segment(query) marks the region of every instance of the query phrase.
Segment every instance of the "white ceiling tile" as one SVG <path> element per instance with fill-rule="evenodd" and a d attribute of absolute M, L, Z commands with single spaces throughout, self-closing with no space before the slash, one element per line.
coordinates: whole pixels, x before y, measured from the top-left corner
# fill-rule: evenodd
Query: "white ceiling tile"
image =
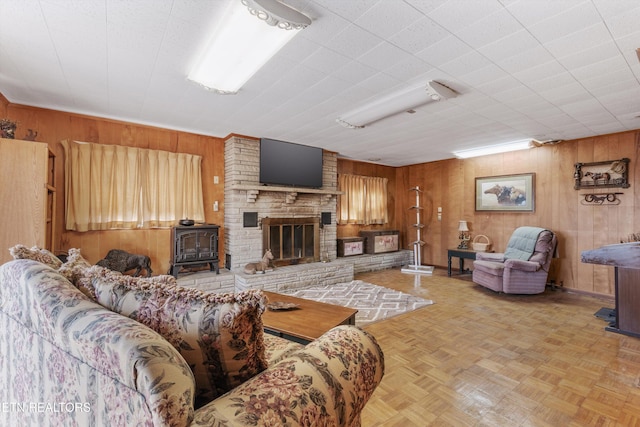
<path fill-rule="evenodd" d="M 543 45 L 557 58 L 567 56 L 579 52 L 584 51 L 595 45 L 601 44 L 606 40 L 610 38 L 610 35 L 603 23 L 599 23 L 557 39 L 549 41 Z"/>
<path fill-rule="evenodd" d="M 640 32 L 640 28 L 637 26 L 640 19 L 640 3 L 634 1 L 633 8 L 629 8 L 618 14 L 606 18 L 606 25 L 615 39 L 632 35 L 636 35 Z M 606 2 L 608 3 L 622 5 L 623 1 L 618 0 Z"/>
<path fill-rule="evenodd" d="M 468 44 L 477 49 L 481 47 L 492 43 L 510 36 L 522 30 L 522 25 L 511 15 L 504 9 L 500 9 L 494 13 L 454 33 Z"/>
<path fill-rule="evenodd" d="M 0 26 L 0 92 L 12 103 L 45 107 L 222 137 L 232 133 L 279 138 L 329 148 L 360 161 L 373 156 L 394 167 L 451 157 L 450 149 L 538 135 L 564 139 L 581 138 L 599 132 L 620 132 L 640 125 L 640 64 L 634 50 L 640 46 L 640 2 L 630 0 L 285 0 L 312 18 L 313 22 L 258 71 L 236 95 L 223 96 L 205 90 L 185 78 L 190 64 L 232 0 L 150 0 L 124 1 L 92 0 L 0 0 L 0 16 L 12 16 Z M 395 90 L 428 80 L 437 80 L 459 91 L 459 97 L 418 107 L 415 114 L 400 114 L 354 132 L 335 123 L 336 115 Z"/>
<path fill-rule="evenodd" d="M 398 33 L 424 16 L 414 8 L 404 2 L 396 1 L 380 1 L 370 8 L 354 21 L 355 24 L 386 39 Z"/>
<path fill-rule="evenodd" d="M 325 46 L 348 57 L 357 58 L 364 53 L 372 49 L 384 40 L 359 27 L 354 25 L 349 25 L 342 31 L 341 31 L 328 41 Z"/>
<path fill-rule="evenodd" d="M 590 0 L 537 0 L 533 1 L 523 0 L 508 3 L 507 8 L 510 13 L 524 25 L 528 27 L 533 26 L 542 21 L 580 5 L 587 7 L 591 7 Z"/>
<path fill-rule="evenodd" d="M 348 1 L 340 0 L 313 0 L 321 6 L 350 21 L 354 21 L 376 4 L 380 0 L 352 0 Z"/>
<path fill-rule="evenodd" d="M 459 76 L 460 80 L 469 85 L 474 87 L 483 85 L 504 78 L 508 77 L 508 74 L 494 64 L 489 64 L 480 68 L 473 68 L 469 73 Z"/>
<path fill-rule="evenodd" d="M 553 86 L 557 85 L 559 76 L 564 76 L 569 77 L 570 76 L 565 67 L 556 61 L 549 61 L 549 62 L 538 64 L 513 73 L 512 75 L 528 87 L 537 88 L 541 86 L 536 83 L 544 81 Z"/>
<path fill-rule="evenodd" d="M 370 50 L 357 57 L 358 61 L 373 68 L 380 70 L 384 70 L 393 66 L 398 63 L 409 59 L 411 55 L 388 42 L 382 42 Z"/>
<path fill-rule="evenodd" d="M 374 69 L 374 68 L 354 60 L 352 60 L 344 66 L 339 69 L 335 70 L 334 75 L 337 77 L 354 84 L 371 77 L 379 71 Z"/>
<path fill-rule="evenodd" d="M 529 27 L 530 32 L 541 42 L 544 43 L 581 31 L 585 28 L 601 23 L 601 18 L 597 11 L 589 1 L 555 14 Z"/>
<path fill-rule="evenodd" d="M 456 37 L 452 36 L 449 36 L 429 46 L 416 54 L 420 58 L 435 67 L 437 67 L 467 53 L 472 52 L 472 48 L 468 45 Z"/>
<path fill-rule="evenodd" d="M 511 34 L 507 37 L 497 40 L 492 43 L 484 45 L 478 48 L 478 51 L 493 61 L 501 60 L 521 53 L 539 46 L 539 42 L 532 36 L 528 30 L 522 29 Z"/>
<path fill-rule="evenodd" d="M 421 17 L 420 19 L 405 27 L 400 31 L 389 38 L 389 41 L 400 48 L 410 53 L 416 53 L 444 38 L 451 34 L 427 17 Z"/>
<path fill-rule="evenodd" d="M 583 51 L 578 52 L 558 58 L 558 62 L 562 64 L 567 69 L 580 68 L 591 64 L 595 62 L 599 62 L 607 60 L 620 55 L 618 48 L 614 42 L 608 39 L 605 43 L 593 46 Z"/>
<path fill-rule="evenodd" d="M 449 31 L 453 33 L 457 33 L 492 14 L 504 8 L 497 0 L 476 0 L 472 1 L 464 0 L 449 0 L 427 14 L 429 16 Z"/>
<path fill-rule="evenodd" d="M 433 67 L 424 61 L 414 56 L 411 56 L 404 60 L 399 61 L 390 67 L 384 70 L 385 73 L 401 81 L 408 81 L 408 82 L 422 79 L 434 73 L 435 71 Z"/>
<path fill-rule="evenodd" d="M 348 64 L 351 60 L 347 57 L 329 49 L 321 47 L 317 49 L 302 62 L 302 65 L 322 72 L 326 74 L 329 74 L 338 70 Z"/>
<path fill-rule="evenodd" d="M 548 50 L 541 46 L 537 46 L 535 48 L 524 51 L 519 54 L 508 57 L 501 60 L 496 60 L 495 63 L 509 73 L 514 74 L 524 71 L 532 67 L 552 62 L 554 58 L 549 52 Z"/>
<path fill-rule="evenodd" d="M 622 57 L 616 56 L 603 61 L 597 62 L 578 68 L 572 69 L 572 74 L 579 80 L 583 80 L 593 78 L 597 76 L 606 76 L 616 72 L 627 74 L 629 78 L 631 76 L 631 72 L 626 61 Z"/>

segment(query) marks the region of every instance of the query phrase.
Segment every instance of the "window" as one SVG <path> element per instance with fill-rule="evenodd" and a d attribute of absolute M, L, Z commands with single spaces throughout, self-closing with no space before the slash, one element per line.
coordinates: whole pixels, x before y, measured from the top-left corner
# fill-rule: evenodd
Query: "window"
<path fill-rule="evenodd" d="M 339 189 L 344 193 L 339 198 L 338 224 L 358 224 L 362 225 L 377 224 L 385 224 L 388 222 L 387 205 L 387 178 L 341 174 L 338 179 Z"/>
<path fill-rule="evenodd" d="M 65 199 L 66 229 L 77 231 L 166 227 L 174 226 L 180 218 L 190 218 L 197 222 L 204 221 L 204 212 L 201 173 L 201 156 L 123 146 L 98 144 L 70 141 L 62 141 L 65 152 Z"/>

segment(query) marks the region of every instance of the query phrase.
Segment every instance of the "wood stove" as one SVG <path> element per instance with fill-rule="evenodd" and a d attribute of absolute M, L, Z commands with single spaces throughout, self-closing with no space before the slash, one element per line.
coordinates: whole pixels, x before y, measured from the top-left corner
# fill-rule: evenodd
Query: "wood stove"
<path fill-rule="evenodd" d="M 210 266 L 210 271 L 214 271 L 219 274 L 218 240 L 219 232 L 219 226 L 208 224 L 209 225 L 185 226 L 176 226 L 172 228 L 172 245 L 170 274 L 177 278 L 179 272 L 183 266 L 206 264 Z"/>

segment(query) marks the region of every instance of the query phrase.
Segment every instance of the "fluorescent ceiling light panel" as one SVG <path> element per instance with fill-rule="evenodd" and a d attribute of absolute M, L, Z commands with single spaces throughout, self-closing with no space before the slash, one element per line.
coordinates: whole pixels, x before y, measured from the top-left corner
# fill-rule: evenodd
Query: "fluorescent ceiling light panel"
<path fill-rule="evenodd" d="M 354 129 L 363 127 L 384 118 L 392 116 L 399 113 L 407 111 L 430 102 L 457 97 L 457 93 L 451 89 L 435 81 L 429 81 L 426 86 L 422 84 L 409 87 L 388 95 L 340 116 L 336 121 L 345 127 Z"/>
<path fill-rule="evenodd" d="M 454 151 L 453 154 L 457 157 L 462 159 L 480 156 L 527 149 L 532 147 L 532 139 L 526 139 L 512 142 L 464 150 Z"/>
<path fill-rule="evenodd" d="M 205 50 L 189 74 L 188 79 L 202 85 L 208 89 L 225 94 L 234 94 L 272 57 L 303 28 L 312 23 L 309 18 L 275 0 L 235 0 L 228 9 L 220 24 L 212 35 Z M 283 21 L 293 15 L 303 23 Z"/>

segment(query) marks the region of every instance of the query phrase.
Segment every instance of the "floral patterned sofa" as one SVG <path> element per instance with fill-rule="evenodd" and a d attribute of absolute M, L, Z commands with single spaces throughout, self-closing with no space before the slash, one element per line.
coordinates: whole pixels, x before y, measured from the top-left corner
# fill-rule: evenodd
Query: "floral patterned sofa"
<path fill-rule="evenodd" d="M 383 376 L 384 364 L 382 351 L 372 336 L 355 326 L 339 326 L 306 346 L 263 334 L 261 318 L 267 300 L 260 291 L 218 296 L 178 287 L 169 275 L 144 279 L 121 275 L 87 263 L 76 251 L 64 264 L 43 250 L 31 248 L 0 267 L 0 409 L 0 425 L 77 426 L 269 426 L 288 425 L 359 426 L 361 411 Z"/>

